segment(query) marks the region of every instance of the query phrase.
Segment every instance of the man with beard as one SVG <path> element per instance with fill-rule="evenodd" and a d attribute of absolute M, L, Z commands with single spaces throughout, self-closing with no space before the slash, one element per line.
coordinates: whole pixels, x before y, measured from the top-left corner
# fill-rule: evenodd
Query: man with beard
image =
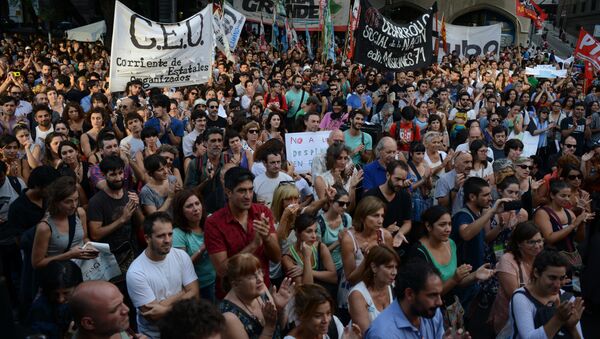
<path fill-rule="evenodd" d="M 383 225 L 394 237 L 394 246 L 398 247 L 406 241 L 405 235 L 409 232 L 412 226 L 411 221 L 412 210 L 410 193 L 407 189 L 411 182 L 407 178 L 409 169 L 405 161 L 397 160 L 392 160 L 386 164 L 386 181 L 382 184 L 367 191 L 365 196 L 374 196 L 379 198 L 387 205 Z"/>
<path fill-rule="evenodd" d="M 352 151 L 351 155 L 352 161 L 355 165 L 363 165 L 371 161 L 373 151 L 372 150 L 372 137 L 367 133 L 361 131 L 361 129 L 365 120 L 366 114 L 363 110 L 355 109 L 350 114 L 349 118 L 350 124 L 350 128 L 344 132 L 345 143 Z"/>
<path fill-rule="evenodd" d="M 149 215 L 144 222 L 143 226 L 145 239 L 149 246 L 132 263 L 127 273 L 127 289 L 137 313 L 138 331 L 152 338 L 160 338 L 160 333 L 156 322 L 166 316 L 171 309 L 173 304 L 180 300 L 187 299 L 199 299 L 199 283 L 190 256 L 184 251 L 172 247 L 173 226 L 171 218 L 167 212 L 156 212 Z"/>
<path fill-rule="evenodd" d="M 411 260 L 399 268 L 394 289 L 396 300 L 383 311 L 379 315 L 371 324 L 365 335 L 365 339 L 396 339 L 417 338 L 440 339 L 445 337 L 443 316 L 440 308 L 443 304 L 441 299 L 443 286 L 439 271 L 432 266 L 421 260 Z"/>
<path fill-rule="evenodd" d="M 369 118 L 373 103 L 372 97 L 368 94 L 364 92 L 366 87 L 364 82 L 358 82 L 355 87 L 355 92 L 351 94 L 347 97 L 347 101 L 348 109 L 355 110 L 361 110 L 365 112 L 364 118 Z"/>
<path fill-rule="evenodd" d="M 206 128 L 217 127 L 221 129 L 225 129 L 227 125 L 227 119 L 223 117 L 219 116 L 219 103 L 216 98 L 212 98 L 207 100 L 208 116 L 207 115 Z"/>
<path fill-rule="evenodd" d="M 463 207 L 463 191 L 462 187 L 472 168 L 472 155 L 468 152 L 457 152 L 454 156 L 454 168 L 450 171 L 442 175 L 438 180 L 436 184 L 435 195 L 434 195 L 438 202 L 438 204 L 443 206 L 455 213 Z"/>
<path fill-rule="evenodd" d="M 205 131 L 205 145 L 206 151 L 203 156 L 197 158 L 189 162 L 187 174 L 185 181 L 185 187 L 191 188 L 199 185 L 210 179 L 218 178 L 223 165 L 229 162 L 229 157 L 227 153 L 223 153 L 223 133 L 221 129 L 217 127 L 211 127 Z"/>
<path fill-rule="evenodd" d="M 123 276 L 115 280 L 119 285 L 122 291 L 125 292 L 123 279 L 129 264 L 133 261 L 136 248 L 133 233 L 134 223 L 140 224 L 143 219 L 139 206 L 139 199 L 136 193 L 124 190 L 124 172 L 125 162 L 117 156 L 112 155 L 104 158 L 99 166 L 105 178 L 106 188 L 93 195 L 88 204 L 88 225 L 89 237 L 94 241 L 108 243 L 112 252 L 120 263 Z"/>
<path fill-rule="evenodd" d="M 165 95 L 161 94 L 152 97 L 152 102 L 154 117 L 150 119 L 145 123 L 144 127 L 152 127 L 156 129 L 159 134 L 159 139 L 162 144 L 169 144 L 175 146 L 179 146 L 184 135 L 184 126 L 181 120 L 171 117 L 168 113 L 170 106 L 169 98 Z"/>
<path fill-rule="evenodd" d="M 269 267 L 269 260 L 277 264 L 281 259 L 281 252 L 274 225 L 274 219 L 270 209 L 264 205 L 252 203 L 254 175 L 247 169 L 240 167 L 230 168 L 225 174 L 224 179 L 225 192 L 228 200 L 226 206 L 212 214 L 206 221 L 204 226 L 206 248 L 217 275 L 217 298 L 223 298 L 225 294 L 221 287 L 221 282 L 225 273 L 227 259 L 240 252 L 253 253 L 261 262 L 265 285 L 270 286 Z"/>
<path fill-rule="evenodd" d="M 495 158 L 492 159 L 497 160 L 506 158 L 504 151 L 504 147 L 508 133 L 507 128 L 503 125 L 498 125 L 492 128 L 492 136 L 491 143 L 489 149 L 491 149 Z M 501 118 L 494 113 L 492 116 L 491 120 L 495 119 L 499 120 Z"/>
<path fill-rule="evenodd" d="M 486 236 L 491 236 L 486 231 L 495 215 L 504 212 L 504 203 L 513 200 L 509 198 L 503 198 L 499 199 L 492 205 L 491 187 L 486 180 L 478 177 L 470 177 L 464 183 L 463 188 L 464 196 L 462 208 L 452 214 L 452 226 L 451 237 L 456 244 L 457 251 L 458 265 L 466 264 L 470 265 L 473 269 L 477 269 L 485 264 L 485 256 Z M 478 283 L 473 285 L 459 289 L 457 293 L 463 306 L 468 310 L 468 305 L 474 296 L 476 296 L 479 288 Z M 500 224 L 495 228 L 499 230 L 503 230 L 505 225 Z"/>
<path fill-rule="evenodd" d="M 32 111 L 33 107 L 29 102 L 22 99 L 23 93 L 23 88 L 16 84 L 9 87 L 8 94 L 15 99 L 16 108 L 15 113 L 16 117 L 21 118 L 25 117 Z"/>
<path fill-rule="evenodd" d="M 54 131 L 51 121 L 51 112 L 50 108 L 46 105 L 40 105 L 34 107 L 32 113 L 37 126 L 31 131 L 33 140 L 41 145 L 44 145 L 44 141 L 47 135 Z"/>
<path fill-rule="evenodd" d="M 94 156 L 89 159 L 96 163 L 89 168 L 89 180 L 93 187 L 99 190 L 103 190 L 107 188 L 107 183 L 105 179 L 105 173 L 99 163 L 105 158 L 111 156 L 121 157 L 120 149 L 115 135 L 110 131 L 104 131 L 99 134 L 97 138 L 99 153 L 94 153 Z M 135 166 L 131 167 L 128 163 L 128 159 L 126 156 L 122 156 L 124 177 L 124 185 L 127 189 L 134 188 L 133 177 L 133 170 L 135 170 L 135 174 L 137 178 L 144 178 L 145 174 L 140 166 Z"/>
<path fill-rule="evenodd" d="M 288 90 L 285 95 L 285 100 L 287 103 L 288 109 L 286 119 L 286 126 L 291 127 L 295 125 L 296 116 L 301 109 L 303 109 L 310 94 L 302 89 L 303 82 L 303 78 L 299 75 L 295 75 L 293 78 L 293 87 Z"/>
<path fill-rule="evenodd" d="M 590 126 L 592 122 L 591 117 L 586 118 L 584 117 L 585 111 L 585 104 L 582 102 L 578 102 L 574 104 L 573 115 L 564 119 L 560 122 L 560 129 L 563 140 L 570 136 L 576 140 L 576 148 L 574 154 L 578 156 L 582 156 L 585 148 L 586 142 L 590 140 L 591 136 L 591 131 Z"/>
<path fill-rule="evenodd" d="M 128 338 L 127 330 L 129 329 L 129 307 L 125 304 L 123 295 L 114 285 L 109 282 L 103 281 L 86 281 L 76 287 L 69 301 L 69 307 L 73 315 L 76 331 L 72 338 L 79 339 L 93 338 L 104 339 L 112 338 L 116 335 L 120 338 Z"/>

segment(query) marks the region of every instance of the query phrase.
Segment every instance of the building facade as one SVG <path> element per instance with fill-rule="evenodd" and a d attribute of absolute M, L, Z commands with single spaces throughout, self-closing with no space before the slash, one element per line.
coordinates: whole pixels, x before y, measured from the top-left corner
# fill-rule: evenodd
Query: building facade
<path fill-rule="evenodd" d="M 591 34 L 593 34 L 595 25 L 600 25 L 600 0 L 561 0 L 559 3 L 557 13 L 557 26 L 568 33 L 574 36 L 578 36 L 579 34 L 580 27 L 582 27 Z"/>

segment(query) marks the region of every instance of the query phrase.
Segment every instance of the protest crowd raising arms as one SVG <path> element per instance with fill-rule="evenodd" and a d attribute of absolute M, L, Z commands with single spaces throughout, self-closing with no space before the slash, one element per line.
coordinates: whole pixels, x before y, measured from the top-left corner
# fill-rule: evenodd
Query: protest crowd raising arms
<path fill-rule="evenodd" d="M 572 57 L 563 60 L 545 46 L 500 45 L 500 26 L 455 28 L 485 35 L 491 41 L 472 55 L 446 45 L 452 28 L 440 28 L 435 5 L 405 25 L 395 24 L 364 0 L 352 3 L 347 34 L 334 35 L 330 10 L 325 8 L 319 33 L 280 18 L 279 33 L 265 34 L 264 22 L 251 22 L 229 5 L 208 7 L 178 24 L 150 22 L 117 1 L 112 45 L 17 33 L 1 33 L 0 44 L 0 288 L 4 318 L 1 327 L 7 338 L 191 338 L 257 339 L 262 338 L 600 338 L 600 205 L 600 115 L 599 42 L 583 30 Z"/>

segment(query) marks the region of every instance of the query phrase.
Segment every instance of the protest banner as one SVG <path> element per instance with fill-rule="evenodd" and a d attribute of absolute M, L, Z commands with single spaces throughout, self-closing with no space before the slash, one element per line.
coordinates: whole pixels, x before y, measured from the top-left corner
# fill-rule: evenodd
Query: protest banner
<path fill-rule="evenodd" d="M 502 24 L 497 24 L 486 26 L 473 27 L 469 26 L 462 26 L 445 23 L 447 49 L 447 53 L 450 54 L 455 51 L 461 56 L 484 56 L 489 53 L 498 58 L 501 44 L 501 32 Z M 444 49 L 440 43 L 438 57 L 439 61 L 445 54 Z M 440 22 L 437 27 L 443 27 Z"/>
<path fill-rule="evenodd" d="M 403 25 L 397 25 L 383 15 L 366 0 L 361 0 L 359 25 L 356 31 L 356 41 L 354 61 L 360 63 L 374 67 L 380 71 L 389 70 L 394 71 L 419 69 L 428 66 L 432 63 L 433 47 L 432 31 L 433 15 L 437 9 L 437 2 L 424 14 L 415 20 Z"/>
<path fill-rule="evenodd" d="M 331 131 L 321 131 L 319 132 L 311 132 L 289 133 L 285 133 L 286 154 L 287 160 L 293 164 L 297 173 L 309 173 L 311 170 L 312 161 L 315 156 L 326 152 L 328 147 L 327 140 Z"/>
<path fill-rule="evenodd" d="M 222 15 L 218 14 L 215 14 L 214 30 L 215 34 L 216 45 L 219 50 L 226 52 L 225 45 L 225 41 L 229 41 L 229 50 L 234 51 L 236 47 L 244 26 L 246 19 L 244 15 L 232 8 L 229 4 L 225 3 Z"/>
<path fill-rule="evenodd" d="M 535 67 L 526 67 L 526 74 L 533 76 L 537 78 L 545 78 L 549 79 L 560 78 L 567 78 L 567 70 L 563 69 L 557 70 L 554 65 L 538 65 Z"/>
<path fill-rule="evenodd" d="M 132 11 L 121 3 L 116 0 L 114 20 L 114 31 L 111 50 L 110 83 L 110 92 L 124 91 L 128 81 L 139 80 L 143 83 L 145 88 L 152 87 L 171 87 L 182 86 L 207 82 L 210 76 L 212 62 L 214 58 L 214 40 L 212 12 L 212 6 L 208 6 L 200 12 L 182 22 L 174 23 L 160 23 L 147 19 Z"/>
<path fill-rule="evenodd" d="M 574 56 L 589 62 L 598 70 L 600 70 L 600 42 L 593 37 L 582 28 L 581 27 L 579 38 L 574 52 Z"/>
<path fill-rule="evenodd" d="M 279 24 L 283 24 L 283 18 L 280 16 L 287 15 L 287 19 L 291 19 L 291 26 L 297 29 L 303 29 L 306 27 L 310 31 L 318 31 L 320 27 L 320 17 L 319 8 L 320 0 L 296 0 L 292 1 L 285 1 L 285 13 L 278 12 L 279 20 Z M 273 10 L 274 0 L 232 0 L 233 7 L 238 11 L 245 16 L 248 21 L 260 23 L 262 14 L 264 24 L 273 24 Z M 346 0 L 329 0 L 330 4 L 332 21 L 336 31 L 345 31 L 347 28 L 349 15 L 350 1 Z"/>

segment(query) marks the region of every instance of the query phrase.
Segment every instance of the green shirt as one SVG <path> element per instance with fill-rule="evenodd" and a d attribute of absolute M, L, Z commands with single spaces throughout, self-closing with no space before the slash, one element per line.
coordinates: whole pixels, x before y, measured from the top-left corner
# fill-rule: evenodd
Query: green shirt
<path fill-rule="evenodd" d="M 453 240 L 449 239 L 450 246 L 451 252 L 451 259 L 446 265 L 442 265 L 436 261 L 436 260 L 426 247 L 422 245 L 419 247 L 419 251 L 425 250 L 427 252 L 426 255 L 430 258 L 432 263 L 440 272 L 442 281 L 445 282 L 453 277 L 456 271 L 457 267 L 457 261 L 456 246 Z"/>
<path fill-rule="evenodd" d="M 173 247 L 182 249 L 186 251 L 190 257 L 199 250 L 199 249 L 204 243 L 204 235 L 191 232 L 185 232 L 179 228 L 175 228 L 173 231 Z M 200 287 L 205 287 L 215 283 L 216 275 L 214 268 L 206 250 L 205 250 L 201 256 L 200 260 L 194 263 L 194 268 L 199 280 Z"/>

